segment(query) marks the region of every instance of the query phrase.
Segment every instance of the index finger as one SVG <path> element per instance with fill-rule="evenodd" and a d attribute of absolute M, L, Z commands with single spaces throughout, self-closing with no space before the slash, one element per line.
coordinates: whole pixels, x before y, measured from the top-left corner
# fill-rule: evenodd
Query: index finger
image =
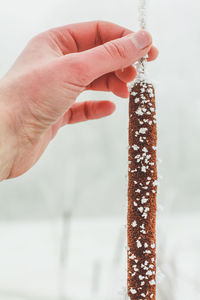
<path fill-rule="evenodd" d="M 77 23 L 51 29 L 50 32 L 54 34 L 59 47 L 64 55 L 75 52 L 79 52 L 84 51 L 103 44 L 109 41 L 120 38 L 134 32 L 126 28 L 111 22 L 103 21 L 99 21 L 94 21 Z M 154 51 L 153 46 L 151 51 Z"/>
<path fill-rule="evenodd" d="M 78 52 L 90 49 L 94 47 L 98 46 L 111 40 L 119 38 L 123 36 L 131 33 L 132 31 L 113 23 L 104 21 L 92 21 L 88 22 L 82 22 L 68 25 L 51 29 L 50 32 L 55 34 L 58 42 L 64 54 L 69 54 L 73 49 L 73 52 Z"/>

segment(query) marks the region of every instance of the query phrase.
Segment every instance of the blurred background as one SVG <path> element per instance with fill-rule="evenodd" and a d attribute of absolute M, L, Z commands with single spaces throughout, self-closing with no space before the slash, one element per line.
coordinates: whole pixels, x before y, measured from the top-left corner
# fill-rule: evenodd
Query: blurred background
<path fill-rule="evenodd" d="M 128 99 L 122 99 L 110 93 L 86 91 L 76 101 L 91 100 L 113 100 L 118 106 L 114 114 L 106 118 L 67 126 L 61 129 L 37 164 L 23 176 L 0 183 L 0 300 L 94 300 L 126 300 L 126 222 L 128 151 Z M 157 98 L 158 130 L 158 157 L 163 161 L 159 163 L 159 182 L 157 235 L 158 239 L 158 300 L 200 299 L 200 279 L 199 275 L 200 261 L 200 191 L 199 187 L 200 153 L 200 94 L 199 73 L 200 23 L 199 14 L 200 4 L 199 0 L 183 1 L 169 1 L 150 0 L 148 10 L 148 27 L 153 36 L 154 43 L 160 50 L 159 58 L 148 65 L 149 76 L 155 83 Z M 50 28 L 72 23 L 95 20 L 105 20 L 117 23 L 133 30 L 138 30 L 138 13 L 136 0 L 85 1 L 75 0 L 20 0 L 16 1 L 8 0 L 1 3 L 0 16 L 0 33 L 1 43 L 0 76 L 4 75 L 31 37 Z"/>

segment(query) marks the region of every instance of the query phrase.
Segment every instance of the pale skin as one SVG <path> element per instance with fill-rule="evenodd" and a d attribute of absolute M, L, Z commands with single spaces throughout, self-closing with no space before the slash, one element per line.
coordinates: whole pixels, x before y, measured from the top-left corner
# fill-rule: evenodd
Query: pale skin
<path fill-rule="evenodd" d="M 148 53 L 148 61 L 154 60 L 158 54 L 158 50 L 152 44 L 152 39 L 150 33 L 143 31 L 137 34 L 128 29 L 112 23 L 103 21 L 94 21 L 67 25 L 46 31 L 32 38 L 6 75 L 0 80 L 0 181 L 22 175 L 32 167 L 38 160 L 60 128 L 66 125 L 105 117 L 113 113 L 117 106 L 111 101 L 94 101 L 76 102 L 77 97 L 85 90 L 109 91 L 120 97 L 125 98 L 129 96 L 127 84 L 135 78 L 136 72 L 132 64 Z"/>

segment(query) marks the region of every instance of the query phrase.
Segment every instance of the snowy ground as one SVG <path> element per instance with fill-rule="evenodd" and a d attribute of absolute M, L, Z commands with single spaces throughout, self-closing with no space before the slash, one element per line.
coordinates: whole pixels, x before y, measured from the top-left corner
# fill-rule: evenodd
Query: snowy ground
<path fill-rule="evenodd" d="M 106 218 L 73 220 L 65 225 L 65 243 L 61 242 L 61 221 L 41 222 L 25 222 L 1 223 L 0 228 L 0 300 L 15 300 L 32 299 L 36 300 L 57 299 L 90 300 L 94 299 L 101 300 L 125 300 L 123 289 L 125 285 L 125 229 L 120 219 L 116 218 L 110 219 Z M 160 228 L 158 236 L 162 236 L 159 242 L 158 261 L 162 274 L 158 276 L 158 284 L 159 300 L 179 300 L 186 299 L 195 300 L 200 298 L 200 280 L 199 275 L 200 259 L 199 255 L 200 247 L 199 227 L 200 223 L 200 214 L 188 215 L 161 216 L 158 224 Z M 64 247 L 60 252 L 60 242 Z"/>

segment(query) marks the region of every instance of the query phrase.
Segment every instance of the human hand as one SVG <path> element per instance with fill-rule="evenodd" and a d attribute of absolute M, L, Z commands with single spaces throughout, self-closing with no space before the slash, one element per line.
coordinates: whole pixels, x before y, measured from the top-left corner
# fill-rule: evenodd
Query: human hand
<path fill-rule="evenodd" d="M 150 34 L 144 31 L 134 34 L 129 30 L 113 23 L 100 21 L 82 23 L 73 24 L 49 30 L 34 37 L 29 43 L 0 83 L 0 180 L 16 177 L 24 173 L 35 164 L 49 143 L 55 136 L 58 130 L 64 125 L 104 117 L 111 114 L 115 109 L 115 104 L 110 101 L 97 101 L 75 102 L 80 93 L 87 90 L 110 91 L 121 97 L 128 98 L 128 89 L 126 84 L 135 78 L 136 72 L 132 64 L 146 54 L 150 54 L 148 60 L 156 59 L 158 53 L 157 49 L 153 46 Z"/>

